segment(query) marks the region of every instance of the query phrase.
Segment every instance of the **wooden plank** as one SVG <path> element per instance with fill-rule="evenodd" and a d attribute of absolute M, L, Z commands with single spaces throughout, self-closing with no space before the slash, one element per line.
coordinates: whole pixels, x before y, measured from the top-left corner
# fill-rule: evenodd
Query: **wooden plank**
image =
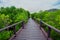
<path fill-rule="evenodd" d="M 43 34 L 39 27 L 40 27 L 34 20 L 30 19 L 29 19 L 28 23 L 25 25 L 23 30 L 15 37 L 13 37 L 15 38 L 11 40 L 47 40 L 47 39 Z"/>

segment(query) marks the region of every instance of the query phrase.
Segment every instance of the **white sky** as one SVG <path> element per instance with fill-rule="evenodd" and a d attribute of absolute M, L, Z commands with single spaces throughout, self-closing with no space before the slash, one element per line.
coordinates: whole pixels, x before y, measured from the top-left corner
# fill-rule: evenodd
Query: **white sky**
<path fill-rule="evenodd" d="M 0 0 L 0 8 L 1 6 L 7 7 L 7 6 L 15 6 L 17 7 L 20 8 L 21 6 L 22 8 L 29 10 L 30 12 L 36 12 L 36 11 L 40 11 L 40 10 L 48 10 L 48 9 L 52 9 L 52 8 L 60 8 L 60 4 L 59 3 L 60 3 L 60 1 L 59 0 Z M 57 5 L 55 5 L 56 3 Z M 59 5 L 58 4 L 59 4 Z"/>

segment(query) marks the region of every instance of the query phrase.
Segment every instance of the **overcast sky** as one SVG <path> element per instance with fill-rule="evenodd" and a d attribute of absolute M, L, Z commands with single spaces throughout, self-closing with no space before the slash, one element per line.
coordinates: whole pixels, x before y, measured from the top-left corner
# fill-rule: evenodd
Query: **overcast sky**
<path fill-rule="evenodd" d="M 30 11 L 31 12 L 35 12 L 41 10 L 46 10 L 54 8 L 59 8 L 60 10 L 60 0 L 0 0 L 0 7 L 3 6 L 5 7 L 10 6 L 15 6 L 20 8 L 21 7 Z"/>

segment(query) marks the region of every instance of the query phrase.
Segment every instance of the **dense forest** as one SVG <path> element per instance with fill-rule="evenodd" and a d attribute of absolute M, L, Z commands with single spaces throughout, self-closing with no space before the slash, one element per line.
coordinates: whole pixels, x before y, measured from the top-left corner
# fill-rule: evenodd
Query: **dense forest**
<path fill-rule="evenodd" d="M 29 15 L 30 14 L 29 11 L 22 8 L 17 8 L 13 6 L 9 7 L 1 7 L 0 10 L 0 29 L 4 28 L 8 26 L 18 22 L 23 21 L 27 22 L 28 21 Z M 5 31 L 0 32 L 0 40 L 7 40 L 13 35 L 13 31 L 12 30 L 8 31 L 5 30 Z M 17 25 L 16 30 L 20 30 L 18 29 L 21 28 L 21 25 L 19 25 L 21 24 Z"/>
<path fill-rule="evenodd" d="M 60 9 L 53 10 L 51 9 L 52 10 L 48 10 L 37 12 L 34 13 L 30 15 L 33 15 L 31 17 L 39 22 L 41 21 L 39 20 L 41 20 L 50 25 L 60 30 Z M 51 37 L 55 40 L 60 40 L 60 34 L 55 32 L 53 29 L 51 32 Z M 43 28 L 47 31 L 48 31 L 48 28 L 46 27 Z"/>

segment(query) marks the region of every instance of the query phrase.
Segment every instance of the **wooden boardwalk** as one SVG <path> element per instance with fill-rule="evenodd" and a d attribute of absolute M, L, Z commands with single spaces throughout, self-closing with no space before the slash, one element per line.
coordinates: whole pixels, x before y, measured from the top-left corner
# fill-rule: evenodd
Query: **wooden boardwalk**
<path fill-rule="evenodd" d="M 35 21 L 30 18 L 28 21 L 28 22 L 24 27 L 26 28 L 22 29 L 22 31 L 18 33 L 16 37 L 13 39 L 11 40 L 47 40 L 47 39 L 43 34 L 39 27 L 39 26 Z"/>

